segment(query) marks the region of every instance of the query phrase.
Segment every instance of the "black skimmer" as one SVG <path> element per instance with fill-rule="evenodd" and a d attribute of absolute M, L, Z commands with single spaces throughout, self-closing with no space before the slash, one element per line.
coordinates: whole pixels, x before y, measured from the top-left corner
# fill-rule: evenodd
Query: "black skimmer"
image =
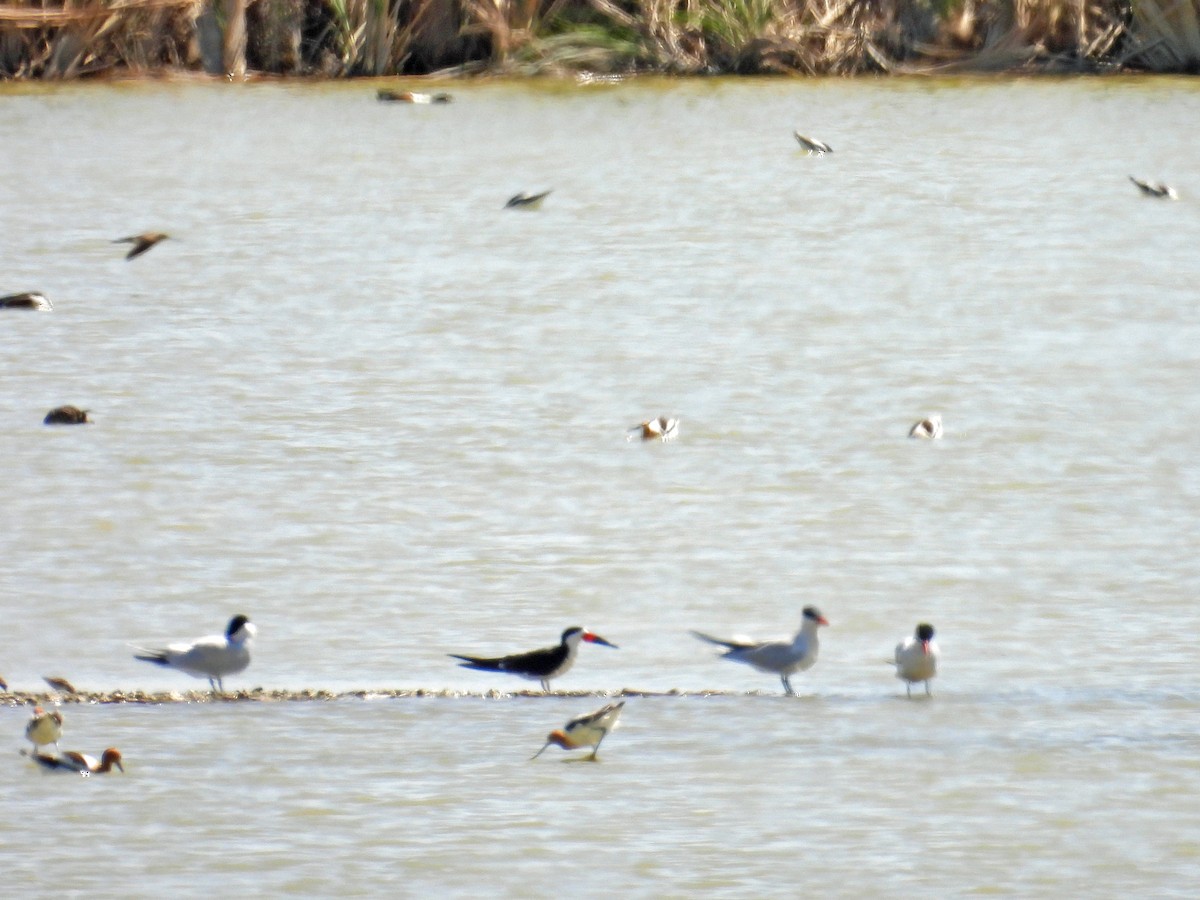
<path fill-rule="evenodd" d="M 29 309 L 41 311 L 49 311 L 53 309 L 52 303 L 41 293 L 33 292 L 27 292 L 0 297 L 0 308 L 19 309 Z"/>
<path fill-rule="evenodd" d="M 1130 174 L 1129 178 L 1133 184 L 1139 188 L 1143 195 L 1155 198 L 1163 199 L 1178 200 L 1178 193 L 1172 188 L 1160 182 L 1155 182 L 1138 179 Z"/>
<path fill-rule="evenodd" d="M 48 712 L 41 707 L 37 706 L 27 724 L 25 732 L 26 738 L 33 743 L 35 753 L 40 746 L 53 744 L 58 750 L 58 742 L 62 734 L 64 717 L 58 709 Z"/>
<path fill-rule="evenodd" d="M 77 693 L 76 688 L 65 678 L 53 676 L 43 676 L 43 680 L 54 690 L 62 693 L 73 694 Z"/>
<path fill-rule="evenodd" d="M 941 439 L 943 435 L 943 431 L 942 420 L 940 414 L 933 414 L 926 418 L 919 421 L 912 426 L 908 435 L 909 438 L 929 439 Z"/>
<path fill-rule="evenodd" d="M 810 155 L 822 155 L 826 153 L 833 153 L 832 149 L 829 145 L 822 141 L 803 135 L 795 130 L 794 136 L 801 147 Z"/>
<path fill-rule="evenodd" d="M 931 695 L 929 680 L 936 676 L 940 652 L 934 640 L 935 629 L 931 624 L 921 623 L 916 628 L 914 636 L 908 637 L 896 646 L 894 663 L 897 677 L 905 681 L 908 696 L 911 697 L 911 685 L 916 682 L 924 682 L 927 695 Z"/>
<path fill-rule="evenodd" d="M 586 759 L 595 760 L 600 745 L 609 732 L 617 726 L 625 701 L 614 702 L 592 712 L 570 720 L 561 730 L 552 731 L 548 736 L 544 745 L 531 759 L 537 758 L 549 745 L 554 744 L 566 750 L 572 750 L 592 746 L 592 753 Z"/>
<path fill-rule="evenodd" d="M 168 239 L 169 235 L 164 233 L 150 232 L 126 237 L 112 241 L 116 243 L 130 243 L 134 245 L 124 259 L 130 260 L 146 252 L 162 241 Z"/>
<path fill-rule="evenodd" d="M 483 658 L 454 654 L 449 654 L 452 658 L 463 660 L 460 666 L 483 671 L 505 672 L 540 682 L 543 690 L 549 693 L 551 680 L 564 674 L 572 667 L 581 641 L 617 648 L 615 644 L 576 625 L 564 631 L 559 645 L 497 658 Z"/>
<path fill-rule="evenodd" d="M 72 405 L 68 405 L 51 409 L 43 419 L 43 425 L 68 425 L 89 424 L 88 410 L 82 410 Z"/>
<path fill-rule="evenodd" d="M 397 102 L 421 105 L 434 104 L 444 104 L 452 102 L 452 96 L 447 93 L 422 93 L 407 91 L 400 92 L 388 89 L 380 89 L 377 93 L 377 100 L 384 102 Z"/>
<path fill-rule="evenodd" d="M 61 752 L 57 757 L 38 753 L 31 754 L 32 759 L 40 765 L 50 770 L 76 772 L 84 776 L 109 773 L 114 766 L 124 772 L 121 753 L 115 747 L 104 750 L 99 760 L 92 756 L 74 751 Z"/>
<path fill-rule="evenodd" d="M 505 208 L 511 208 L 527 210 L 531 210 L 539 208 L 544 200 L 552 191 L 548 190 L 544 192 L 530 195 L 531 194 L 520 193 L 510 198 L 505 205 Z"/>
<path fill-rule="evenodd" d="M 136 659 L 179 670 L 195 677 L 208 679 L 212 690 L 223 693 L 223 676 L 238 673 L 246 669 L 250 662 L 249 646 L 256 633 L 256 627 L 243 615 L 237 615 L 231 619 L 224 634 L 205 637 L 190 643 L 177 643 L 157 651 L 140 649 Z"/>
<path fill-rule="evenodd" d="M 802 625 L 792 641 L 753 642 L 749 641 L 727 641 L 695 631 L 691 633 L 702 640 L 727 648 L 722 658 L 746 664 L 761 671 L 780 675 L 785 692 L 789 695 L 794 695 L 789 678 L 791 674 L 809 669 L 817 660 L 819 650 L 818 627 L 830 624 L 814 606 L 806 606 L 803 610 Z"/>
<path fill-rule="evenodd" d="M 657 440 L 661 442 L 667 442 L 675 439 L 679 432 L 679 420 L 675 418 L 670 418 L 664 415 L 651 420 L 645 421 L 633 426 L 627 430 L 627 442 L 639 437 L 644 441 Z"/>

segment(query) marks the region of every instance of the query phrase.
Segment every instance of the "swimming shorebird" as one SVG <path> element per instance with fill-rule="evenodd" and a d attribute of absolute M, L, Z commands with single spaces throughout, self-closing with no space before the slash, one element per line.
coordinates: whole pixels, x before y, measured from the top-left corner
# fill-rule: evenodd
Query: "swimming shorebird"
<path fill-rule="evenodd" d="M 134 245 L 124 259 L 130 260 L 146 252 L 160 242 L 167 239 L 170 235 L 163 233 L 150 232 L 114 240 L 113 243 L 130 243 Z"/>
<path fill-rule="evenodd" d="M 666 442 L 673 440 L 679 435 L 679 419 L 660 416 L 654 419 L 646 421 L 627 429 L 627 442 L 639 437 L 644 441 L 655 440 Z"/>
<path fill-rule="evenodd" d="M 58 749 L 58 742 L 62 734 L 64 717 L 58 709 L 48 712 L 41 707 L 37 706 L 27 724 L 25 732 L 26 738 L 33 743 L 35 753 L 40 746 L 52 744 Z"/>
<path fill-rule="evenodd" d="M 29 309 L 41 311 L 49 311 L 53 309 L 52 303 L 41 293 L 33 292 L 26 292 L 0 297 L 0 308 L 19 309 Z"/>
<path fill-rule="evenodd" d="M 897 677 L 906 682 L 907 695 L 911 698 L 911 685 L 916 682 L 924 682 L 927 695 L 931 695 L 929 680 L 936 676 L 940 651 L 933 640 L 935 631 L 932 625 L 922 622 L 916 628 L 914 636 L 906 638 L 896 646 L 894 663 Z"/>
<path fill-rule="evenodd" d="M 573 665 L 581 641 L 607 646 L 615 649 L 616 645 L 597 635 L 576 625 L 564 631 L 559 645 L 497 658 L 482 658 L 448 653 L 451 658 L 462 660 L 461 667 L 484 671 L 504 672 L 540 682 L 543 690 L 549 693 L 551 680 L 565 674 Z"/>
<path fill-rule="evenodd" d="M 32 759 L 40 765 L 50 770 L 76 772 L 86 777 L 95 774 L 105 774 L 110 772 L 114 766 L 124 772 L 121 753 L 115 747 L 104 750 L 100 759 L 75 751 L 62 752 L 57 757 L 38 753 L 30 754 Z"/>
<path fill-rule="evenodd" d="M 76 688 L 65 678 L 54 676 L 43 676 L 43 680 L 54 690 L 63 693 L 72 694 L 77 693 Z"/>
<path fill-rule="evenodd" d="M 622 701 L 608 704 L 592 712 L 570 720 L 563 729 L 553 731 L 547 736 L 546 743 L 531 759 L 536 758 L 553 743 L 567 751 L 589 746 L 593 748 L 588 760 L 597 759 L 598 748 L 608 733 L 616 727 L 626 701 Z"/>
<path fill-rule="evenodd" d="M 820 155 L 833 152 L 831 147 L 822 141 L 803 135 L 795 130 L 794 136 L 801 147 L 810 155 Z"/>
<path fill-rule="evenodd" d="M 511 208 L 527 210 L 533 210 L 539 208 L 544 200 L 552 191 L 548 190 L 542 193 L 529 195 L 530 194 L 520 193 L 510 198 L 505 205 L 505 208 Z"/>
<path fill-rule="evenodd" d="M 1146 196 L 1162 199 L 1178 200 L 1178 193 L 1172 188 L 1160 182 L 1155 182 L 1138 179 L 1131 175 L 1128 177 L 1134 185 Z"/>
<path fill-rule="evenodd" d="M 697 631 L 691 632 L 694 636 L 727 649 L 722 658 L 746 664 L 761 671 L 780 675 L 785 692 L 789 695 L 795 695 L 789 680 L 791 674 L 809 669 L 817 660 L 819 650 L 818 627 L 829 624 L 815 606 L 804 606 L 801 628 L 790 642 L 784 641 L 756 642 L 719 639 Z"/>
<path fill-rule="evenodd" d="M 942 420 L 940 414 L 933 414 L 926 418 L 919 421 L 913 425 L 908 434 L 908 438 L 933 439 L 941 439 L 943 435 L 943 431 Z"/>
<path fill-rule="evenodd" d="M 71 405 L 51 409 L 43 419 L 43 425 L 73 425 L 90 423 L 87 410 L 83 410 Z"/>
<path fill-rule="evenodd" d="M 422 93 L 407 91 L 400 92 L 388 89 L 379 89 L 377 93 L 377 99 L 384 102 L 398 102 L 422 105 L 427 104 L 443 104 L 452 102 L 452 96 L 447 93 Z"/>
<path fill-rule="evenodd" d="M 224 693 L 222 676 L 239 673 L 250 664 L 249 646 L 256 633 L 256 628 L 245 615 L 237 615 L 231 619 L 224 634 L 205 637 L 189 643 L 172 644 L 162 650 L 146 650 L 141 648 L 135 659 L 150 662 L 164 667 L 173 668 L 195 677 L 208 679 L 212 690 Z"/>

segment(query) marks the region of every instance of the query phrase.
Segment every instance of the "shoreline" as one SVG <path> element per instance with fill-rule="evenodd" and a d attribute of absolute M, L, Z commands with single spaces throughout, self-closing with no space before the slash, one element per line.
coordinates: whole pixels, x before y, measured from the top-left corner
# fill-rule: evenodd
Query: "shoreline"
<path fill-rule="evenodd" d="M 79 705 L 153 705 L 251 702 L 270 703 L 357 700 L 432 699 L 469 699 L 502 700 L 532 698 L 625 698 L 683 697 L 688 698 L 762 696 L 786 696 L 777 691 L 686 690 L 682 689 L 648 690 L 625 688 L 613 691 L 563 690 L 544 692 L 537 690 L 507 691 L 500 690 L 472 691 L 445 689 L 353 689 L 338 691 L 323 689 L 266 689 L 261 687 L 218 694 L 204 690 L 182 691 L 153 691 L 131 690 L 58 692 L 54 691 L 0 691 L 0 706 L 12 708 L 30 706 Z"/>

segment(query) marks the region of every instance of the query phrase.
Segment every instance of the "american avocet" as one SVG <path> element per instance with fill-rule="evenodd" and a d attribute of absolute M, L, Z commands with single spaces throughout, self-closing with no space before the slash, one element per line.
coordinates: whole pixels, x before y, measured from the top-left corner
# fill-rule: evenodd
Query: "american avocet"
<path fill-rule="evenodd" d="M 35 751 L 41 746 L 53 744 L 57 750 L 62 733 L 64 718 L 61 712 L 56 709 L 48 712 L 41 707 L 36 706 L 27 724 L 25 732 L 26 738 L 33 743 Z"/>
<path fill-rule="evenodd" d="M 935 631 L 932 625 L 925 623 L 917 624 L 914 636 L 906 638 L 896 646 L 894 663 L 897 677 L 905 681 L 907 694 L 911 698 L 911 687 L 913 683 L 924 681 L 927 695 L 931 695 L 929 680 L 936 676 L 940 652 L 937 645 L 933 640 Z"/>
<path fill-rule="evenodd" d="M 483 658 L 454 654 L 448 654 L 453 658 L 465 661 L 459 664 L 465 668 L 514 674 L 524 678 L 539 681 L 544 691 L 549 692 L 551 680 L 564 674 L 572 667 L 581 641 L 617 648 L 605 639 L 580 627 L 571 627 L 564 631 L 559 645 L 497 658 Z"/>
<path fill-rule="evenodd" d="M 1129 178 L 1134 185 L 1146 196 L 1162 199 L 1178 200 L 1178 193 L 1172 188 L 1161 182 L 1154 182 L 1146 180 L 1142 180 L 1130 175 Z"/>
<path fill-rule="evenodd" d="M 644 421 L 632 427 L 627 430 L 627 442 L 639 438 L 644 441 L 656 440 L 666 442 L 673 440 L 679 435 L 679 420 L 675 418 L 670 418 L 664 415 L 651 420 Z"/>
<path fill-rule="evenodd" d="M 527 210 L 531 210 L 539 208 L 544 200 L 552 191 L 548 190 L 537 194 L 531 194 L 520 193 L 510 198 L 505 205 L 505 208 L 511 208 Z"/>
<path fill-rule="evenodd" d="M 70 404 L 52 409 L 44 416 L 43 425 L 74 425 L 91 423 L 88 417 L 88 410 L 82 410 Z"/>
<path fill-rule="evenodd" d="M 213 691 L 223 692 L 222 676 L 240 673 L 250 664 L 249 646 L 256 633 L 256 627 L 243 615 L 237 615 L 230 620 L 224 635 L 215 635 L 202 638 L 190 643 L 172 644 L 162 650 L 141 650 L 136 659 L 179 670 L 194 677 L 207 678 Z"/>
<path fill-rule="evenodd" d="M 832 149 L 829 145 L 822 141 L 803 135 L 795 130 L 794 136 L 801 147 L 810 155 L 822 155 L 826 153 L 833 153 Z"/>
<path fill-rule="evenodd" d="M 919 421 L 912 426 L 908 435 L 909 438 L 931 439 L 941 439 L 943 435 L 943 429 L 942 420 L 940 414 L 933 414 L 926 418 Z"/>
<path fill-rule="evenodd" d="M 0 308 L 19 309 L 29 309 L 41 311 L 49 311 L 53 309 L 53 305 L 43 294 L 35 292 L 26 292 L 0 297 Z"/>
<path fill-rule="evenodd" d="M 160 242 L 167 239 L 169 235 L 164 233 L 149 232 L 126 237 L 112 241 L 115 243 L 130 243 L 134 245 L 124 259 L 130 260 L 146 252 Z"/>
<path fill-rule="evenodd" d="M 817 660 L 819 649 L 818 627 L 830 624 L 813 605 L 803 608 L 802 626 L 791 641 L 752 642 L 720 639 L 695 631 L 691 633 L 701 639 L 726 648 L 722 658 L 746 664 L 761 671 L 779 675 L 786 693 L 790 695 L 794 694 L 789 678 L 791 674 L 809 669 Z"/>
<path fill-rule="evenodd" d="M 51 770 L 76 772 L 85 776 L 109 773 L 114 766 L 124 772 L 121 753 L 115 747 L 104 750 L 99 760 L 92 756 L 74 751 L 61 752 L 57 757 L 38 753 L 31 754 L 32 759 L 43 767 Z"/>
<path fill-rule="evenodd" d="M 587 759 L 595 760 L 600 745 L 609 732 L 617 726 L 625 701 L 614 702 L 592 712 L 570 720 L 561 730 L 552 731 L 548 736 L 545 745 L 531 758 L 536 758 L 553 743 L 567 751 L 591 746 L 593 751 Z"/>

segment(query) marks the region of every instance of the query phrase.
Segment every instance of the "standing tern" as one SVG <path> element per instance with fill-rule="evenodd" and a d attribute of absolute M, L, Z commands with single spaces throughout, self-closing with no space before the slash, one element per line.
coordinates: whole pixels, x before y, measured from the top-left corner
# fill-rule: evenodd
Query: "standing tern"
<path fill-rule="evenodd" d="M 58 709 L 48 712 L 41 707 L 37 706 L 27 724 L 25 732 L 26 738 L 33 743 L 35 754 L 39 746 L 53 744 L 58 750 L 58 742 L 62 734 L 64 717 Z"/>
<path fill-rule="evenodd" d="M 575 625 L 564 631 L 559 645 L 497 658 L 483 658 L 454 654 L 447 654 L 453 658 L 463 660 L 462 667 L 484 671 L 506 672 L 540 682 L 543 690 L 549 693 L 551 680 L 564 674 L 572 667 L 581 641 L 603 645 L 616 649 L 616 645 L 597 635 Z"/>
<path fill-rule="evenodd" d="M 561 730 L 552 731 L 548 736 L 544 745 L 531 759 L 537 758 L 549 745 L 554 744 L 566 750 L 572 750 L 592 746 L 592 753 L 585 759 L 596 760 L 599 746 L 610 731 L 617 726 L 625 701 L 624 700 L 614 703 L 608 704 L 592 712 L 570 720 Z"/>
<path fill-rule="evenodd" d="M 818 627 L 829 624 L 816 607 L 810 605 L 803 608 L 802 626 L 792 641 L 753 642 L 724 640 L 695 631 L 691 633 L 702 640 L 727 648 L 722 658 L 749 665 L 761 671 L 780 675 L 786 694 L 795 695 L 789 680 L 791 674 L 809 669 L 817 660 L 819 650 Z"/>
<path fill-rule="evenodd" d="M 905 681 L 907 694 L 911 698 L 911 687 L 913 683 L 924 681 L 926 694 L 931 696 L 930 680 L 936 676 L 940 651 L 934 640 L 935 629 L 931 624 L 921 623 L 916 628 L 914 635 L 905 639 L 896 646 L 894 663 L 897 677 Z"/>
<path fill-rule="evenodd" d="M 250 662 L 249 644 L 256 633 L 256 628 L 245 615 L 238 615 L 231 619 L 224 635 L 215 635 L 202 638 L 190 643 L 172 644 L 162 650 L 147 650 L 140 647 L 136 659 L 179 670 L 195 677 L 208 679 L 212 690 L 224 693 L 222 679 L 224 675 L 236 674 L 246 669 Z"/>
<path fill-rule="evenodd" d="M 95 774 L 105 774 L 111 771 L 114 766 L 124 772 L 121 753 L 115 748 L 107 748 L 99 760 L 92 756 L 74 751 L 63 752 L 58 757 L 37 753 L 31 754 L 33 760 L 43 767 L 51 770 L 76 772 L 86 777 Z"/>

